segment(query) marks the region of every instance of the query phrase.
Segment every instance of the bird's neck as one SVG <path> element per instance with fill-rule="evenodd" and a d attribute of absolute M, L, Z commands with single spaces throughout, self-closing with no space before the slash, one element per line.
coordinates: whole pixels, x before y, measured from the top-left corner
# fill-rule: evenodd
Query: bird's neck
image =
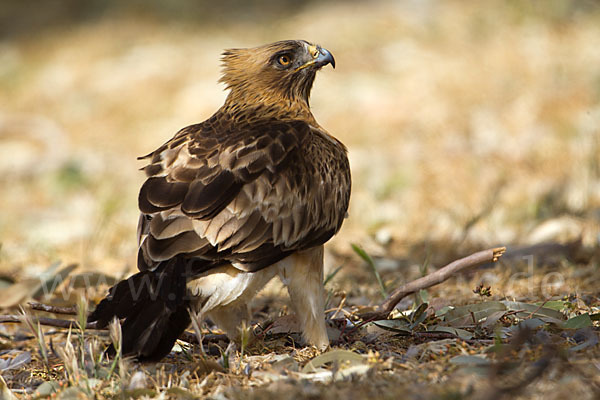
<path fill-rule="evenodd" d="M 311 123 L 316 123 L 315 119 L 311 111 L 307 100 L 303 98 L 294 98 L 271 96 L 258 96 L 255 94 L 246 94 L 230 92 L 224 104 L 221 108 L 221 111 L 228 114 L 237 120 L 252 120 L 257 118 L 274 119 L 290 119 L 294 120 L 301 119 Z"/>

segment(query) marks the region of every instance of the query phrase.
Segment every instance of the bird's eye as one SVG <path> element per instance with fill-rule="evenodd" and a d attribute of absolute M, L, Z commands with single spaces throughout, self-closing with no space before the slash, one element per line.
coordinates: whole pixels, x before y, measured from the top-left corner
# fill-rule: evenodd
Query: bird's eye
<path fill-rule="evenodd" d="M 286 66 L 290 64 L 291 60 L 290 56 L 286 55 L 280 55 L 278 59 L 278 63 L 283 66 Z"/>

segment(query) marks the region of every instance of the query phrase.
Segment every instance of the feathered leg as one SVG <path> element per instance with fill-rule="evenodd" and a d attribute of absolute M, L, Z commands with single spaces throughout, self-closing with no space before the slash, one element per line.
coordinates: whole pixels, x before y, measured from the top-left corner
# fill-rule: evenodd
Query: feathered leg
<path fill-rule="evenodd" d="M 280 277 L 283 283 L 287 286 L 293 308 L 302 327 L 304 340 L 322 350 L 326 349 L 329 345 L 329 341 L 326 328 L 324 312 L 325 295 L 323 285 L 323 245 L 291 255 L 280 263 Z"/>
<path fill-rule="evenodd" d="M 244 320 L 249 321 L 249 316 L 247 303 L 243 302 L 236 302 L 233 304 L 213 309 L 208 315 L 218 327 L 226 333 L 230 340 L 235 341 L 239 340 L 240 334 L 240 328 Z"/>

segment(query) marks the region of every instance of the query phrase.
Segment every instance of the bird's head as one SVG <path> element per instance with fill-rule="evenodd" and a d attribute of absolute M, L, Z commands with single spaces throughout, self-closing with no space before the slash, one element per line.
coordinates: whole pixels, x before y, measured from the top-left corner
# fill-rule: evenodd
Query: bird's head
<path fill-rule="evenodd" d="M 228 98 L 230 102 L 261 104 L 277 104 L 286 103 L 293 105 L 308 106 L 308 100 L 317 70 L 330 63 L 335 68 L 335 61 L 333 55 L 327 50 L 321 47 L 302 40 L 287 40 L 253 48 L 239 49 L 228 49 L 222 54 L 223 74 L 220 80 L 231 91 Z"/>

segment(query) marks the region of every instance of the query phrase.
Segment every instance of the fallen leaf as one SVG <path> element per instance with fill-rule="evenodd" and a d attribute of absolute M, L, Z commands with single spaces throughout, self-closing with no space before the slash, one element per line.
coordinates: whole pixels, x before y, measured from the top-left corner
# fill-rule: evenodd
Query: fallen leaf
<path fill-rule="evenodd" d="M 77 264 L 71 264 L 61 269 L 55 273 L 50 273 L 48 277 L 44 278 L 40 278 L 40 285 L 38 289 L 32 296 L 34 298 L 39 298 L 47 296 L 55 292 L 65 281 L 69 275 L 73 270 L 77 268 Z"/>
<path fill-rule="evenodd" d="M 8 308 L 16 306 L 23 303 L 28 299 L 32 297 L 34 293 L 38 290 L 41 284 L 39 279 L 27 279 L 18 282 L 4 289 L 0 289 L 0 308 Z"/>
<path fill-rule="evenodd" d="M 405 320 L 393 319 L 391 320 L 386 320 L 374 321 L 373 324 L 378 327 L 386 330 L 401 333 L 412 333 L 411 324 Z"/>
<path fill-rule="evenodd" d="M 474 355 L 460 355 L 454 357 L 450 359 L 450 363 L 457 365 L 480 366 L 486 366 L 490 364 L 490 361 L 486 358 L 482 356 Z"/>
<path fill-rule="evenodd" d="M 571 318 L 562 324 L 563 329 L 579 329 L 593 326 L 592 320 L 589 314 L 585 313 Z"/>
<path fill-rule="evenodd" d="M 356 364 L 364 363 L 366 361 L 365 357 L 352 351 L 340 349 L 336 349 L 322 354 L 316 357 L 307 363 L 302 370 L 302 373 L 316 372 L 316 369 L 322 366 L 327 363 L 332 362 L 338 362 L 349 361 L 351 365 Z"/>
<path fill-rule="evenodd" d="M 12 352 L 18 352 L 18 353 L 14 358 L 0 359 L 0 371 L 4 371 L 12 369 L 17 369 L 31 362 L 31 353 L 27 351 L 20 352 L 14 350 L 8 353 L 10 356 Z"/>
<path fill-rule="evenodd" d="M 473 334 L 466 330 L 458 328 L 438 325 L 434 325 L 432 326 L 428 326 L 427 329 L 428 332 L 444 332 L 453 334 L 460 338 L 464 340 L 468 340 L 473 338 Z"/>
<path fill-rule="evenodd" d="M 526 319 L 521 321 L 516 325 L 511 326 L 508 328 L 508 332 L 514 333 L 519 330 L 524 329 L 528 329 L 533 330 L 545 325 L 548 323 L 539 318 L 529 318 L 531 319 Z"/>
<path fill-rule="evenodd" d="M 482 327 L 489 330 L 493 328 L 504 315 L 506 315 L 506 311 L 497 311 L 486 317 L 485 321 L 483 322 Z"/>
<path fill-rule="evenodd" d="M 30 298 L 38 298 L 53 293 L 62 283 L 70 273 L 77 267 L 75 264 L 69 265 L 61 269 L 57 273 L 56 271 L 60 263 L 58 262 L 53 264 L 37 278 L 33 278 L 25 279 L 10 286 L 4 289 L 0 290 L 0 308 L 9 308 L 23 303 Z"/>
<path fill-rule="evenodd" d="M 504 303 L 508 309 L 512 311 L 521 311 L 516 314 L 517 317 L 522 319 L 535 317 L 544 320 L 545 322 L 549 322 L 557 324 L 561 324 L 564 319 L 564 315 L 560 312 L 549 308 L 543 307 L 538 306 L 538 305 L 512 301 L 502 301 L 503 305 Z"/>
<path fill-rule="evenodd" d="M 35 393 L 35 397 L 47 397 L 54 393 L 56 393 L 60 388 L 60 384 L 56 381 L 51 380 L 49 381 L 43 382 L 42 384 L 38 386 Z"/>
<path fill-rule="evenodd" d="M 497 301 L 488 301 L 486 302 L 478 303 L 456 307 L 447 311 L 444 315 L 444 319 L 449 325 L 461 327 L 462 326 L 473 326 L 475 322 L 479 322 L 499 311 L 507 311 L 507 306 L 503 302 Z M 475 321 L 472 319 L 474 315 Z"/>
<path fill-rule="evenodd" d="M 271 334 L 290 333 L 301 332 L 301 327 L 299 322 L 294 314 L 289 314 L 276 319 L 268 330 L 266 334 Z"/>

